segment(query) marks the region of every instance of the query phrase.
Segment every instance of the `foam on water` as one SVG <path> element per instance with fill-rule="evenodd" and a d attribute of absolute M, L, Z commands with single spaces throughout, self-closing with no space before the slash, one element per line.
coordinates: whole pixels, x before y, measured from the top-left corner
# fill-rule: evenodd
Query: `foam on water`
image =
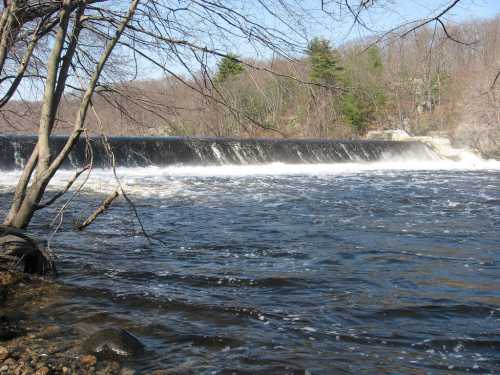
<path fill-rule="evenodd" d="M 409 157 L 387 157 L 375 162 L 356 162 L 334 163 L 300 164 L 275 163 L 246 165 L 234 165 L 230 164 L 213 166 L 188 166 L 178 165 L 163 167 L 154 166 L 133 168 L 123 167 L 117 169 L 117 174 L 124 183 L 137 183 L 144 179 L 149 180 L 157 180 L 176 177 L 224 177 L 269 176 L 325 176 L 367 174 L 374 173 L 378 174 L 395 171 L 482 171 L 500 171 L 500 161 L 483 159 L 472 153 L 466 153 L 458 160 L 447 160 L 443 159 L 427 160 L 421 160 Z M 86 186 L 92 189 L 105 190 L 112 189 L 115 184 L 110 169 L 94 169 L 90 174 L 88 182 Z M 10 171 L 0 171 L 0 185 L 6 187 L 14 185 L 21 172 L 19 169 Z M 56 175 L 51 184 L 52 188 L 66 184 L 67 180 L 73 176 L 74 171 L 66 170 L 61 170 Z"/>

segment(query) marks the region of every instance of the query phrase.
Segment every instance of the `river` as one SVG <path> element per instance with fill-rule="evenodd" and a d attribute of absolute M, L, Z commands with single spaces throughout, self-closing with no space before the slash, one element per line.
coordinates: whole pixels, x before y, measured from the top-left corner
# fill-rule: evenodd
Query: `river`
<path fill-rule="evenodd" d="M 185 367 L 197 374 L 397 374 L 500 373 L 500 163 L 480 161 L 472 163 L 444 161 L 388 160 L 376 162 L 324 164 L 286 164 L 118 168 L 118 175 L 153 241 L 144 238 L 133 211 L 124 199 L 115 201 L 111 209 L 84 232 L 74 232 L 71 223 L 86 217 L 117 184 L 109 170 L 94 170 L 89 180 L 64 213 L 62 224 L 49 243 L 56 254 L 60 273 L 56 281 L 58 301 L 37 310 L 37 318 L 74 328 L 71 334 L 83 336 L 101 327 L 125 327 L 146 345 L 147 353 L 128 364 L 141 372 L 161 368 Z M 6 210 L 18 170 L 0 173 L 0 210 Z M 45 235 L 51 233 L 46 218 L 55 216 L 56 207 L 36 217 L 32 230 Z M 65 170 L 57 175 L 51 191 L 62 187 L 71 172 Z"/>

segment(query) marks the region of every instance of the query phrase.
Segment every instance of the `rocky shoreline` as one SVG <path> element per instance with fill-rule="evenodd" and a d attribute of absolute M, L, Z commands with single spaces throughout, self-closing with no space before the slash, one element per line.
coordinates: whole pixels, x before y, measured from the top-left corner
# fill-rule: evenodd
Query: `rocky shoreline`
<path fill-rule="evenodd" d="M 108 344 L 112 350 L 112 343 L 123 338 L 125 331 L 116 330 L 115 336 L 119 337 L 114 341 L 114 331 L 108 329 L 103 331 L 91 339 L 83 340 L 76 335 L 72 336 L 67 334 L 62 328 L 54 324 L 32 321 L 23 310 L 26 304 L 37 303 L 29 300 L 36 296 L 40 297 L 40 288 L 46 281 L 20 272 L 0 271 L 0 375 L 129 375 L 138 375 L 139 373 L 125 364 L 120 359 L 91 352 L 92 346 Z M 157 370 L 146 374 L 155 375 L 162 375 L 178 373 L 167 370 Z M 44 303 L 41 297 L 40 304 Z M 128 336 L 125 340 L 131 340 Z"/>
<path fill-rule="evenodd" d="M 45 246 L 43 241 L 37 240 L 23 231 L 0 225 L 0 247 L 1 251 L 0 268 L 0 375 L 136 375 L 138 372 L 126 365 L 143 355 L 144 347 L 140 340 L 120 327 L 102 327 L 94 332 L 90 330 L 79 330 L 75 327 L 59 326 L 60 321 L 51 314 L 51 306 L 68 302 L 61 299 L 60 291 L 61 285 L 41 275 L 55 275 L 55 267 L 49 256 L 44 252 Z M 178 373 L 165 370 L 157 370 L 146 374 L 156 375 Z"/>

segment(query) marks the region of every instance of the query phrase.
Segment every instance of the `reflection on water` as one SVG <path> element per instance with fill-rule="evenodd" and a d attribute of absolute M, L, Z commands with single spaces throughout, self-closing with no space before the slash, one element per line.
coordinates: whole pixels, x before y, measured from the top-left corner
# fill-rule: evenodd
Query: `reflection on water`
<path fill-rule="evenodd" d="M 436 167 L 388 167 L 343 165 L 286 166 L 280 165 L 254 167 L 170 168 L 145 168 L 120 171 L 148 231 L 165 243 L 149 243 L 144 239 L 126 202 L 115 202 L 113 209 L 82 233 L 72 232 L 71 222 L 88 214 L 103 196 L 98 191 L 114 188 L 108 172 L 99 170 L 65 216 L 65 225 L 52 241 L 52 247 L 57 250 L 61 272 L 56 302 L 38 312 L 40 318 L 59 321 L 83 331 L 108 326 L 122 326 L 140 337 L 148 348 L 148 354 L 133 365 L 140 370 L 167 367 L 189 368 L 201 374 L 295 374 L 367 373 L 497 373 L 500 369 L 500 288 L 499 284 L 500 172 L 494 164 L 482 168 Z M 5 209 L 12 187 L 3 174 L 1 208 Z M 48 230 L 41 216 L 34 225 L 40 233 Z"/>

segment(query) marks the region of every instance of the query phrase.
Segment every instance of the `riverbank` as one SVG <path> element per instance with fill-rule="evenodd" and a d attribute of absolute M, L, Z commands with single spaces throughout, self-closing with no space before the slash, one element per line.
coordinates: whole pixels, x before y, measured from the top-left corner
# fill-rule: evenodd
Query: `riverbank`
<path fill-rule="evenodd" d="M 49 281 L 23 274 L 7 271 L 0 271 L 0 375 L 75 375 L 85 374 L 106 375 L 130 375 L 137 374 L 134 370 L 117 361 L 109 360 L 102 360 L 93 355 L 86 354 L 82 347 L 83 339 L 77 330 L 68 329 L 60 326 L 43 315 L 37 318 L 37 313 L 53 303 L 57 303 L 57 285 Z M 159 370 L 151 373 L 157 375 L 169 373 Z"/>

